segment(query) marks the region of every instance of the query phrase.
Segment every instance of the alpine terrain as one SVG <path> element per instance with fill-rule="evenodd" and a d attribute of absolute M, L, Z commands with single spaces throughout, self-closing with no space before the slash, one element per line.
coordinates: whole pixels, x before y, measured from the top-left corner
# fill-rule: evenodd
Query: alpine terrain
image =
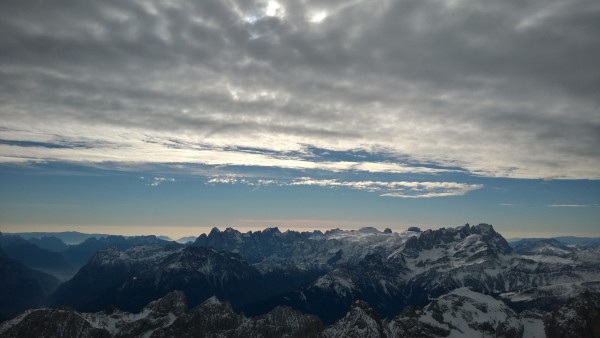
<path fill-rule="evenodd" d="M 184 244 L 152 237 L 124 238 L 113 236 L 89 239 L 78 245 L 62 245 L 53 238 L 24 243 L 22 238 L 4 239 L 13 255 L 15 245 L 44 245 L 39 250 L 53 250 L 70 263 L 89 256 L 90 248 L 98 249 L 71 278 L 59 285 L 56 278 L 30 268 L 2 253 L 2 300 L 21 294 L 19 302 L 2 302 L 4 321 L 0 326 L 0 337 L 406 337 L 600 337 L 600 246 L 594 242 L 565 242 L 560 239 L 524 239 L 509 243 L 489 224 L 465 225 L 460 227 L 421 231 L 414 227 L 402 232 L 380 231 L 374 228 L 306 232 L 282 231 L 276 228 L 244 233 L 231 228 L 212 231 Z"/>

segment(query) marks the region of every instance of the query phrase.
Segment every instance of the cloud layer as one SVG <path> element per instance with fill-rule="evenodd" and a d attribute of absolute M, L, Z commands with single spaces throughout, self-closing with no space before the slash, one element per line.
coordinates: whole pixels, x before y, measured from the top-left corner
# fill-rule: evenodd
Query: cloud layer
<path fill-rule="evenodd" d="M 600 39 L 600 5 L 595 0 L 486 2 L 466 0 L 340 1 L 103 1 L 87 2 L 63 0 L 58 2 L 4 1 L 0 5 L 0 134 L 0 162 L 55 160 L 77 162 L 193 163 L 217 166 L 235 165 L 375 173 L 408 173 L 437 174 L 456 167 L 479 176 L 522 178 L 600 178 Z M 386 156 L 380 160 L 344 161 L 313 156 L 312 147 L 333 151 L 359 151 Z M 407 186 L 399 192 L 387 192 L 385 196 L 402 196 Z M 473 190 L 462 186 L 448 189 L 458 192 Z M 433 189 L 430 194 L 447 193 Z"/>
<path fill-rule="evenodd" d="M 260 179 L 230 176 L 220 176 L 209 178 L 206 184 L 242 184 L 252 186 L 313 186 L 331 188 L 344 188 L 371 192 L 386 197 L 409 198 L 424 198 L 454 196 L 458 196 L 463 195 L 468 192 L 482 188 L 483 186 L 479 184 L 468 184 L 452 182 L 422 182 L 400 181 L 342 181 L 335 179 L 317 179 L 309 177 L 302 177 L 292 180 L 280 180 Z"/>

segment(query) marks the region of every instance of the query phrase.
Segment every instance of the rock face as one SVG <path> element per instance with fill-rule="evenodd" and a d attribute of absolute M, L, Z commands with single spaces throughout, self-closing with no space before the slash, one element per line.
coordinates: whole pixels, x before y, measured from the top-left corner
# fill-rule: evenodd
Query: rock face
<path fill-rule="evenodd" d="M 544 318 L 546 326 L 546 331 L 549 337 L 600 337 L 600 281 L 594 282 L 584 282 L 554 285 L 544 287 L 530 288 L 504 293 L 499 296 L 504 302 L 522 313 L 530 311 L 540 311 L 546 314 Z"/>
<path fill-rule="evenodd" d="M 580 337 L 584 338 L 600 337 L 600 293 L 596 293 L 585 291 L 579 297 L 571 299 L 568 302 L 552 313 L 552 315 L 547 321 L 547 331 L 548 337 Z"/>
<path fill-rule="evenodd" d="M 349 312 L 341 319 L 323 332 L 324 337 L 336 338 L 353 337 L 359 338 L 362 337 L 386 337 L 384 330 L 384 326 L 378 314 L 370 307 L 368 303 L 359 300 L 354 302 Z"/>

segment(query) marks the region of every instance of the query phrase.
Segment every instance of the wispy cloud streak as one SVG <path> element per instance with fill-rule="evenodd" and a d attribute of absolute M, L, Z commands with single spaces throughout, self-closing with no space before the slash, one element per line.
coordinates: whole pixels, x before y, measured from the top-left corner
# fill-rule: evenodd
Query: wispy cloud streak
<path fill-rule="evenodd" d="M 241 184 L 255 186 L 267 186 L 271 185 L 282 186 L 310 186 L 330 188 L 345 188 L 376 193 L 384 197 L 411 198 L 425 198 L 455 196 L 459 196 L 478 189 L 482 189 L 483 185 L 477 184 L 469 184 L 453 182 L 422 182 L 400 181 L 341 181 L 337 179 L 316 179 L 308 177 L 303 177 L 287 181 L 279 180 L 273 180 L 251 179 L 243 177 L 229 176 L 220 176 L 218 177 L 213 177 L 207 180 L 207 184 Z"/>

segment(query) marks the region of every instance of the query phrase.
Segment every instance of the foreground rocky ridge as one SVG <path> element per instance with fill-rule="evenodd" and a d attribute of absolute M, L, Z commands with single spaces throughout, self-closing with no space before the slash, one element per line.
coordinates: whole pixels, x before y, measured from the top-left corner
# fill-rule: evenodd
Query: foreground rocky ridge
<path fill-rule="evenodd" d="M 94 313 L 82 313 L 67 308 L 30 310 L 15 318 L 0 325 L 0 336 L 7 337 L 166 337 L 318 337 L 323 328 L 322 324 L 316 316 L 305 315 L 286 307 L 279 307 L 264 315 L 250 318 L 235 312 L 229 303 L 220 301 L 215 297 L 210 298 L 195 308 L 188 310 L 184 293 L 179 291 L 175 291 L 149 304 L 142 311 L 134 314 L 113 309 Z"/>
<path fill-rule="evenodd" d="M 184 293 L 177 290 L 149 304 L 139 313 L 130 313 L 112 309 L 94 313 L 82 313 L 67 308 L 30 310 L 15 318 L 0 325 L 0 337 L 149 337 L 321 337 L 325 338 L 370 337 L 516 337 L 597 337 L 600 332 L 600 293 L 587 291 L 583 294 L 573 293 L 563 297 L 560 309 L 555 311 L 529 310 L 518 313 L 503 302 L 492 297 L 464 288 L 459 288 L 432 301 L 422 308 L 407 307 L 398 315 L 390 319 L 384 319 L 365 301 L 355 301 L 344 317 L 326 328 L 317 316 L 305 314 L 288 307 L 280 306 L 263 315 L 251 317 L 235 312 L 230 304 L 212 297 L 193 309 L 188 309 Z"/>

